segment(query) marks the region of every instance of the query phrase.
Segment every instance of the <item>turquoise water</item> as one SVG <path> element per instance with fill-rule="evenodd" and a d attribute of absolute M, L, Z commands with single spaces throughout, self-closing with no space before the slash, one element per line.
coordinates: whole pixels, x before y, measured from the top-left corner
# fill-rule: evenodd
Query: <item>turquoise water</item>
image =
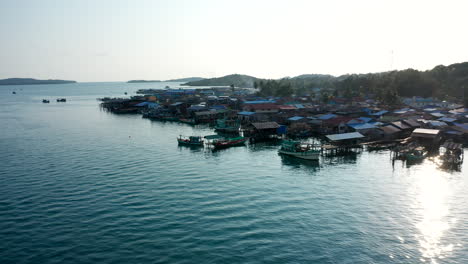
<path fill-rule="evenodd" d="M 215 152 L 176 146 L 177 135 L 212 135 L 212 129 L 169 122 L 153 122 L 135 115 L 114 115 L 100 110 L 96 97 L 130 94 L 138 89 L 164 87 L 165 83 L 136 84 L 116 83 L 83 83 L 79 84 L 27 86 L 0 86 L 0 263 L 468 263 L 468 169 L 466 161 L 460 173 L 440 170 L 435 160 L 430 160 L 408 167 L 397 162 L 392 168 L 389 152 L 364 153 L 344 158 L 323 158 L 318 164 L 279 157 L 276 145 L 261 145 L 232 148 Z M 56 103 L 55 98 L 66 97 L 67 103 Z M 51 104 L 41 104 L 43 98 L 51 99 Z"/>

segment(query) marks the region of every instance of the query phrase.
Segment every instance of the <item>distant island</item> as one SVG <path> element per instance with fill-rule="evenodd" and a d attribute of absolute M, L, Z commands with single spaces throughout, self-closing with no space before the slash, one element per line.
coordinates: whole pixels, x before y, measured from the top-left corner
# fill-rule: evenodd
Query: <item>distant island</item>
<path fill-rule="evenodd" d="M 204 80 L 206 78 L 198 77 L 189 77 L 187 78 L 181 78 L 177 79 L 167 80 L 164 82 L 192 82 Z"/>
<path fill-rule="evenodd" d="M 0 81 L 0 85 L 28 85 L 49 84 L 61 84 L 76 83 L 76 81 L 66 80 L 55 80 L 51 79 L 47 80 L 41 80 L 30 78 L 9 78 L 7 79 L 1 79 Z"/>
<path fill-rule="evenodd" d="M 147 83 L 162 82 L 159 80 L 131 80 L 126 83 Z"/>

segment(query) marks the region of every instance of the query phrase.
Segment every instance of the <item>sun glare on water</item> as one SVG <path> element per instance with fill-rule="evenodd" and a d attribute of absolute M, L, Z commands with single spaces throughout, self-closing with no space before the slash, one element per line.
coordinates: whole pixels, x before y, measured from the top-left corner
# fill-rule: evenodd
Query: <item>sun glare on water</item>
<path fill-rule="evenodd" d="M 452 191 L 447 174 L 437 169 L 432 165 L 424 164 L 414 173 L 414 184 L 411 189 L 415 198 L 413 206 L 418 216 L 415 222 L 415 226 L 419 232 L 416 234 L 416 238 L 419 243 L 422 257 L 421 261 L 432 263 L 439 263 L 438 260 L 442 259 L 448 255 L 453 250 L 454 245 L 450 243 L 446 243 L 443 239 L 447 232 L 456 222 L 456 218 L 450 218 L 450 209 L 448 204 Z"/>

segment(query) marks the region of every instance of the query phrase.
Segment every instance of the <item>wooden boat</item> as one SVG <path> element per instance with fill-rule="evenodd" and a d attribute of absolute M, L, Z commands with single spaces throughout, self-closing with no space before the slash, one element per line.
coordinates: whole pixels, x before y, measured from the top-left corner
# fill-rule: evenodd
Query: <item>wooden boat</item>
<path fill-rule="evenodd" d="M 229 138 L 216 140 L 212 142 L 212 144 L 216 150 L 217 149 L 226 148 L 236 146 L 240 146 L 245 145 L 245 142 L 249 139 L 245 137 L 236 137 L 234 138 Z"/>
<path fill-rule="evenodd" d="M 315 144 L 303 143 L 299 141 L 285 140 L 278 151 L 281 155 L 282 154 L 308 160 L 318 160 L 320 155 L 320 146 Z"/>
<path fill-rule="evenodd" d="M 179 145 L 194 146 L 203 146 L 204 142 L 201 136 L 190 136 L 188 137 L 180 135 L 177 139 Z"/>
<path fill-rule="evenodd" d="M 195 125 L 196 123 L 193 119 L 181 118 L 179 118 L 179 122 L 192 125 Z"/>

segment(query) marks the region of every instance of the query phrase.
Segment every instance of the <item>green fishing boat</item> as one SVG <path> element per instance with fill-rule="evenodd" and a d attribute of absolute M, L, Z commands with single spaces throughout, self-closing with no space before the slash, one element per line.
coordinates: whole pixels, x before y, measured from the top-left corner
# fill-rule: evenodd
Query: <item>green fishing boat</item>
<path fill-rule="evenodd" d="M 190 136 L 188 137 L 180 135 L 177 139 L 179 145 L 194 146 L 203 146 L 204 144 L 202 137 L 198 136 Z"/>
<path fill-rule="evenodd" d="M 278 151 L 281 155 L 282 154 L 299 158 L 309 160 L 319 160 L 320 152 L 321 152 L 320 147 L 319 145 L 307 143 L 303 143 L 299 141 L 287 140 L 285 140 Z"/>

